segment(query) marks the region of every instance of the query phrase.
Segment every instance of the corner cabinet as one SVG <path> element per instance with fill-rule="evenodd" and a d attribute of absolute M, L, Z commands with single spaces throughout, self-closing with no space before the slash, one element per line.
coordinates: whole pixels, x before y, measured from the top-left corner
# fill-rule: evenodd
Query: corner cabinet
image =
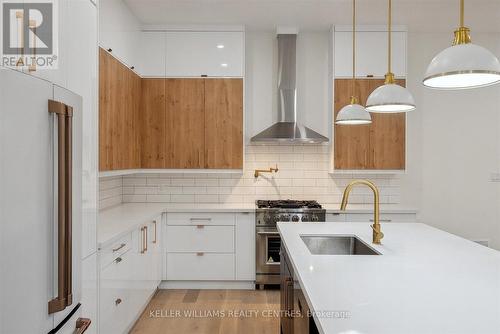
<path fill-rule="evenodd" d="M 132 170 L 143 169 L 241 170 L 243 166 L 244 52 L 244 32 L 227 31 L 223 32 L 158 31 L 152 32 L 141 32 L 139 69 L 140 77 L 105 50 L 100 49 L 100 140 L 99 144 L 100 160 L 100 171 Z"/>

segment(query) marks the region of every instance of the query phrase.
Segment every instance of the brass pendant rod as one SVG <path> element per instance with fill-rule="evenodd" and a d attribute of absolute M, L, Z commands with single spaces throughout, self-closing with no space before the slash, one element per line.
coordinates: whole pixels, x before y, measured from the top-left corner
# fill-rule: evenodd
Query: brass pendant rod
<path fill-rule="evenodd" d="M 392 0 L 388 0 L 389 5 L 388 6 L 388 73 L 392 73 L 392 23 Z"/>
<path fill-rule="evenodd" d="M 356 0 L 353 0 L 353 21 L 352 19 L 353 25 L 352 41 L 353 43 L 353 51 L 352 56 L 353 54 L 352 61 L 352 94 L 353 98 L 356 94 L 355 89 L 355 80 L 356 60 L 356 10 Z"/>
<path fill-rule="evenodd" d="M 465 22 L 464 17 L 464 11 L 465 3 L 464 5 L 465 0 L 460 0 L 460 27 L 464 27 Z"/>

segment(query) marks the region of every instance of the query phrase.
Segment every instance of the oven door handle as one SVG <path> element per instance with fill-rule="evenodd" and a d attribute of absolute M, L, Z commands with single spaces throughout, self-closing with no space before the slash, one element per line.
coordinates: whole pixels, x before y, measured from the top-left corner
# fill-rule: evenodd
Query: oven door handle
<path fill-rule="evenodd" d="M 257 232 L 258 235 L 279 235 L 279 232 L 270 232 L 267 231 L 263 232 Z"/>

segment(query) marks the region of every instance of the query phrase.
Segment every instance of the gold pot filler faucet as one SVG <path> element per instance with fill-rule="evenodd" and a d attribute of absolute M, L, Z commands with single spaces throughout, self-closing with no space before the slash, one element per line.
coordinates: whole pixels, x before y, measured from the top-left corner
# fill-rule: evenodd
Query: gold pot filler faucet
<path fill-rule="evenodd" d="M 349 195 L 353 187 L 357 185 L 364 185 L 369 187 L 373 191 L 374 197 L 374 217 L 373 221 L 374 223 L 371 227 L 373 231 L 373 237 L 372 244 L 381 244 L 381 240 L 385 235 L 382 233 L 379 219 L 380 215 L 380 204 L 379 193 L 378 189 L 374 183 L 368 180 L 355 180 L 350 182 L 344 191 L 343 197 L 342 199 L 341 210 L 345 212 L 348 202 Z"/>

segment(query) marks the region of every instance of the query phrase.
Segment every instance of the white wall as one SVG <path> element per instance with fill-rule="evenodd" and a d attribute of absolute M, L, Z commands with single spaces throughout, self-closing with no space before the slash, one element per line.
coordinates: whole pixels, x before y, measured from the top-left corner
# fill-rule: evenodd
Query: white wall
<path fill-rule="evenodd" d="M 447 34 L 409 34 L 409 87 L 415 96 L 418 108 L 415 113 L 409 115 L 408 123 L 409 139 L 409 176 L 402 179 L 401 197 L 403 202 L 420 203 L 420 221 L 473 240 L 488 239 L 491 246 L 500 249 L 499 209 L 499 194 L 500 184 L 490 181 L 491 173 L 499 171 L 500 142 L 499 138 L 500 124 L 500 86 L 486 88 L 451 92 L 431 90 L 422 86 L 421 80 L 429 63 L 434 55 L 451 43 L 451 32 Z M 474 42 L 487 47 L 499 55 L 500 41 L 500 34 L 473 34 Z"/>

